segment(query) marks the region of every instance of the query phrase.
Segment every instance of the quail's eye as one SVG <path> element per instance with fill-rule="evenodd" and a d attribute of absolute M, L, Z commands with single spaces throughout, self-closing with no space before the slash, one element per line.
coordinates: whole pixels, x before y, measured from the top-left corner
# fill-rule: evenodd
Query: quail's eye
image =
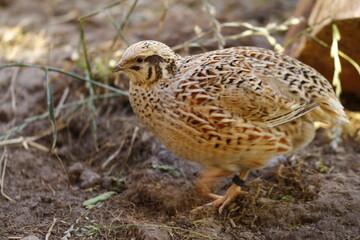
<path fill-rule="evenodd" d="M 139 57 L 135 60 L 139 63 L 142 63 L 143 62 L 143 58 L 141 57 Z"/>
<path fill-rule="evenodd" d="M 133 66 L 130 68 L 136 71 L 140 70 L 140 66 Z"/>

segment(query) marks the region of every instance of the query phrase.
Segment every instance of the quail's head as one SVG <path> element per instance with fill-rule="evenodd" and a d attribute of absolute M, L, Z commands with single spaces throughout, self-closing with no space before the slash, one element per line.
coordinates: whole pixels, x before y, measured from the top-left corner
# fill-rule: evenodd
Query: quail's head
<path fill-rule="evenodd" d="M 121 59 L 117 64 L 113 70 L 113 72 L 122 71 L 126 72 L 129 76 L 131 81 L 134 83 L 150 83 L 162 78 L 169 78 L 174 75 L 177 68 L 177 65 L 181 57 L 172 50 L 166 45 L 160 42 L 149 40 L 136 43 L 128 47 L 124 53 Z"/>

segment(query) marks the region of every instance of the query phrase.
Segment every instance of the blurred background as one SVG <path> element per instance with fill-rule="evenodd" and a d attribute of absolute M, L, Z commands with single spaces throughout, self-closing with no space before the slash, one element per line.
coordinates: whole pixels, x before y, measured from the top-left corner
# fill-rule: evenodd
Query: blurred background
<path fill-rule="evenodd" d="M 360 190 L 360 143 L 360 66 L 360 0 L 143 0 L 103 1 L 87 0 L 0 0 L 0 239 L 7 239 L 77 239 L 357 239 L 360 234 Z M 247 188 L 249 196 L 239 199 L 236 206 L 221 216 L 211 211 L 193 213 L 189 211 L 197 205 L 192 189 L 201 170 L 200 165 L 183 161 L 172 155 L 141 124 L 133 114 L 126 95 L 128 84 L 126 76 L 112 74 L 111 70 L 129 44 L 147 39 L 163 41 L 183 56 L 233 46 L 255 46 L 269 49 L 292 56 L 315 68 L 330 81 L 347 110 L 350 124 L 342 127 L 340 132 L 341 140 L 336 149 L 329 147 L 333 137 L 321 126 L 313 143 L 304 150 L 280 163 L 254 172 Z M 91 209 L 82 206 L 84 201 L 100 195 L 105 192 L 110 193 Z M 224 180 L 217 189 L 220 193 L 229 186 L 230 180 Z"/>

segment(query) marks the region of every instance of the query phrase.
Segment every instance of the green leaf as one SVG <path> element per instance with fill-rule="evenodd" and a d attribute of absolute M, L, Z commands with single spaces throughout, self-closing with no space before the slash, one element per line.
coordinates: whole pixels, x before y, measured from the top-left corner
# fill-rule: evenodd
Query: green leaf
<path fill-rule="evenodd" d="M 281 200 L 285 200 L 288 201 L 293 199 L 293 196 L 289 195 L 286 195 L 282 197 Z"/>
<path fill-rule="evenodd" d="M 329 172 L 329 167 L 325 165 L 322 161 L 317 161 L 316 163 L 315 161 L 315 166 L 317 171 L 321 172 L 319 173 L 323 173 L 325 174 Z"/>
<path fill-rule="evenodd" d="M 173 167 L 168 165 L 161 165 L 153 164 L 150 168 L 157 169 L 167 172 L 175 177 L 180 177 L 183 175 L 180 172 Z"/>
<path fill-rule="evenodd" d="M 106 192 L 93 198 L 87 200 L 83 202 L 82 206 L 85 207 L 92 205 L 96 205 L 98 202 L 102 202 L 108 199 L 112 196 L 118 193 L 114 191 L 108 191 L 110 192 Z"/>

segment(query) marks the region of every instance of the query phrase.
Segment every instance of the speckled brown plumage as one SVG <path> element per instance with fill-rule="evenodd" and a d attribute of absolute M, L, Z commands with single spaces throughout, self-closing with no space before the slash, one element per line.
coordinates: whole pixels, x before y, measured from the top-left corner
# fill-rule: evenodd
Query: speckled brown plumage
<path fill-rule="evenodd" d="M 199 189 L 205 193 L 210 191 L 210 187 L 219 177 L 237 174 L 244 180 L 251 169 L 266 166 L 270 158 L 279 154 L 288 154 L 306 145 L 313 139 L 315 132 L 313 121 L 338 122 L 347 121 L 342 106 L 337 99 L 331 86 L 325 78 L 312 68 L 291 57 L 280 55 L 269 50 L 253 47 L 238 47 L 219 50 L 182 58 L 164 44 L 156 41 L 143 41 L 129 46 L 115 69 L 125 71 L 130 77 L 130 101 L 134 111 L 141 120 L 165 145 L 171 151 L 184 159 L 201 163 L 207 169 L 199 182 Z M 221 209 L 241 192 L 239 186 L 233 184 L 224 197 L 208 194 L 217 199 L 212 203 Z"/>

